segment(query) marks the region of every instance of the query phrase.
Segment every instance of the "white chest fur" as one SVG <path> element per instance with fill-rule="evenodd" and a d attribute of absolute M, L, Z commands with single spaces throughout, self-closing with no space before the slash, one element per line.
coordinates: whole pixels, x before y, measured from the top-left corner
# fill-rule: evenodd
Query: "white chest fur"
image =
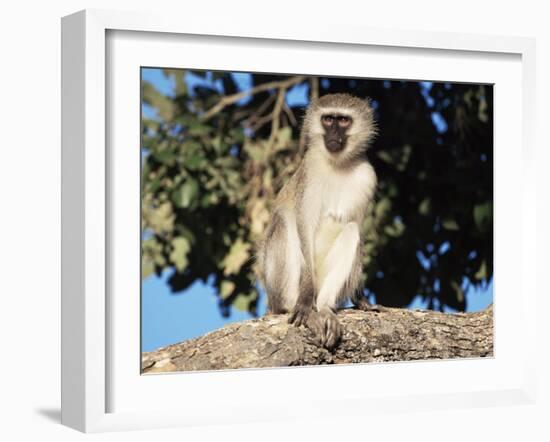
<path fill-rule="evenodd" d="M 342 171 L 336 171 L 327 165 L 322 172 L 313 177 L 310 182 L 310 190 L 315 193 L 318 204 L 317 211 L 318 209 L 319 222 L 328 217 L 343 222 L 347 222 L 358 211 L 364 210 L 372 198 L 376 185 L 376 177 L 373 168 L 368 162 L 358 164 L 355 168 Z"/>

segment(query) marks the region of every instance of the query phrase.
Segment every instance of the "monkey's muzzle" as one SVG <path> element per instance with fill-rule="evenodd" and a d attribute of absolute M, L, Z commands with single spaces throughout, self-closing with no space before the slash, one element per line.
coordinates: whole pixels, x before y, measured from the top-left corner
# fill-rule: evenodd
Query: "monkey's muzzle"
<path fill-rule="evenodd" d="M 325 137 L 325 145 L 328 151 L 332 153 L 336 153 L 341 151 L 344 149 L 345 145 L 345 141 L 346 141 L 344 137 Z"/>

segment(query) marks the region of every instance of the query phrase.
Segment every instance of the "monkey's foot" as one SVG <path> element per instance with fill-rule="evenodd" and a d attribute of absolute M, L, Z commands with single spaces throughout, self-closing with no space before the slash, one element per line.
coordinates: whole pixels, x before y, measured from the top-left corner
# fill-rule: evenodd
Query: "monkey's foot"
<path fill-rule="evenodd" d="M 338 344 L 342 334 L 342 328 L 340 323 L 337 318 L 336 314 L 329 308 L 325 308 L 318 312 L 312 308 L 298 305 L 297 304 L 289 317 L 288 322 L 296 326 L 304 325 L 313 333 L 315 344 L 320 345 L 330 350 Z"/>
<path fill-rule="evenodd" d="M 375 304 L 370 304 L 366 298 L 362 297 L 355 301 L 354 302 L 354 308 L 355 308 L 362 311 L 371 312 L 382 312 L 389 311 L 389 309 L 381 305 Z"/>
<path fill-rule="evenodd" d="M 322 329 L 321 342 L 324 347 L 330 350 L 336 346 L 339 342 L 342 334 L 342 326 L 338 320 L 336 315 L 332 310 L 328 308 L 324 308 L 319 312 L 319 316 L 321 320 L 322 324 Z"/>
<path fill-rule="evenodd" d="M 311 332 L 311 341 L 317 346 L 323 346 L 323 337 L 324 323 L 320 314 L 316 311 L 312 311 L 308 317 L 307 321 L 305 325 Z"/>

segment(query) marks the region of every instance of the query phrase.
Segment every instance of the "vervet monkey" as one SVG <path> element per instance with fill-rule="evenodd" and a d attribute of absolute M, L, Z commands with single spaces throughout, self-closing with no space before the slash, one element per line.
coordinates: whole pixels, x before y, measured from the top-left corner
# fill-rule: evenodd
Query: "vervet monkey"
<path fill-rule="evenodd" d="M 376 131 L 373 116 L 373 110 L 368 101 L 346 94 L 332 94 L 313 100 L 306 112 L 301 137 L 305 141 L 306 151 L 299 168 L 278 194 L 265 235 L 258 250 L 260 277 L 268 297 L 268 311 L 275 314 L 290 313 L 289 322 L 297 326 L 303 324 L 311 328 L 325 347 L 333 348 L 341 337 L 341 326 L 336 315 L 337 308 L 350 298 L 356 307 L 366 310 L 377 309 L 369 304 L 363 293 L 362 280 L 362 241 L 361 228 L 368 206 L 372 202 L 377 182 L 376 173 L 366 157 L 366 151 Z"/>

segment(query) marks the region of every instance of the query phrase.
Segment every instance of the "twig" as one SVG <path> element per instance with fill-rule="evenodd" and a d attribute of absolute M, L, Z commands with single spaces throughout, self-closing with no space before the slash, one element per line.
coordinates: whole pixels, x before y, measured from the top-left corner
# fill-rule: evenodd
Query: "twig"
<path fill-rule="evenodd" d="M 239 101 L 247 96 L 252 95 L 272 89 L 285 90 L 294 85 L 302 82 L 305 78 L 302 76 L 296 76 L 282 81 L 275 81 L 261 84 L 245 91 L 223 97 L 220 101 L 202 116 L 202 121 L 207 121 L 226 107 Z"/>
<path fill-rule="evenodd" d="M 275 111 L 260 117 L 263 112 L 275 99 L 278 95 L 273 94 L 258 108 L 258 110 L 243 123 L 253 130 L 256 131 L 263 126 L 276 117 Z M 284 99 L 282 109 L 285 113 L 288 118 L 289 123 L 293 126 L 297 126 L 297 121 L 292 111 L 288 106 Z"/>
<path fill-rule="evenodd" d="M 310 96 L 311 100 L 316 99 L 319 97 L 319 81 L 318 77 L 312 77 L 310 80 L 311 87 Z"/>
<path fill-rule="evenodd" d="M 272 119 L 272 113 L 262 116 L 263 113 L 276 98 L 277 94 L 273 94 L 260 105 L 258 109 L 243 122 L 244 125 L 255 131 Z"/>
<path fill-rule="evenodd" d="M 286 88 L 280 88 L 278 93 L 277 100 L 275 104 L 274 109 L 272 113 L 273 116 L 272 121 L 271 131 L 267 146 L 268 153 L 271 150 L 273 145 L 280 127 L 280 120 L 279 118 L 282 111 L 285 100 Z"/>
<path fill-rule="evenodd" d="M 257 119 L 254 123 L 249 126 L 253 131 L 256 131 L 273 119 L 274 115 L 273 112 Z"/>
<path fill-rule="evenodd" d="M 255 117 L 259 118 L 264 112 L 272 103 L 276 98 L 276 94 L 272 94 L 262 103 L 249 119 L 249 120 L 254 118 Z"/>
<path fill-rule="evenodd" d="M 286 101 L 283 104 L 283 109 L 288 117 L 290 122 L 292 126 L 296 126 L 297 124 L 296 118 L 295 117 L 292 111 L 287 104 Z"/>

